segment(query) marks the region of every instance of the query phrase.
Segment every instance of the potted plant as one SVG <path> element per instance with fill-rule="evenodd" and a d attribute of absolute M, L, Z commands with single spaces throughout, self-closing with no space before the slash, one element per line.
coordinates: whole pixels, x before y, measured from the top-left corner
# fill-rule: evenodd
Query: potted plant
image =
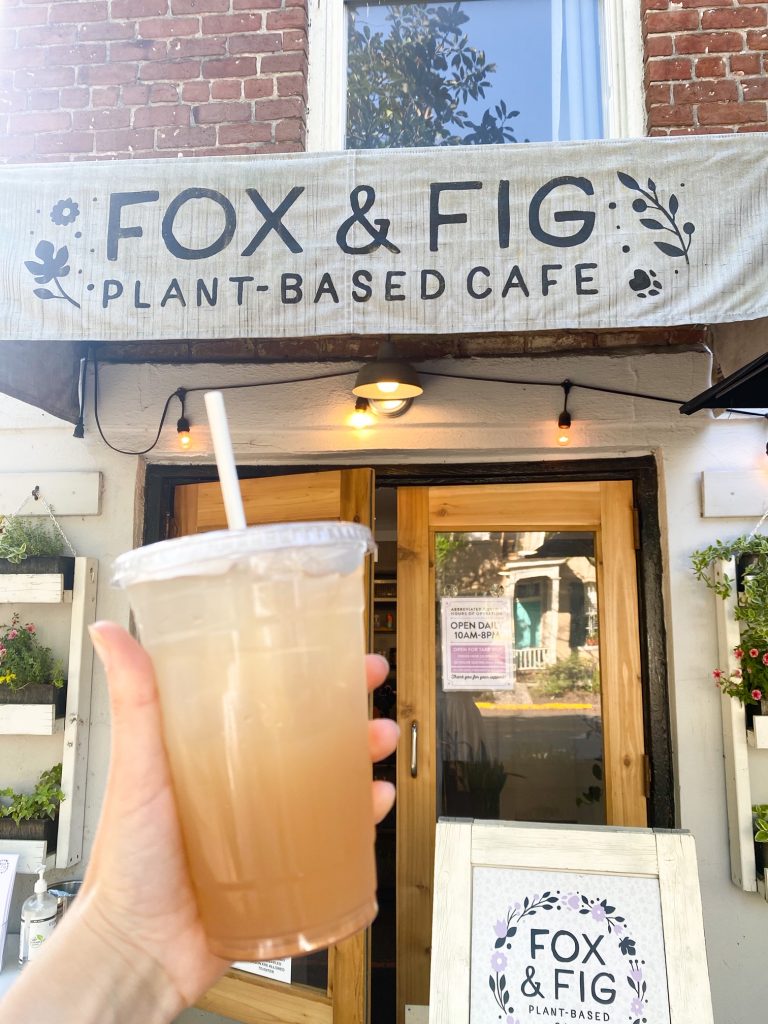
<path fill-rule="evenodd" d="M 718 668 L 713 671 L 714 680 L 724 693 L 740 701 L 749 713 L 760 713 L 763 706 L 768 711 L 768 537 L 756 533 L 727 542 L 721 542 L 693 552 L 691 560 L 695 576 L 722 598 L 729 598 L 735 587 L 738 595 L 735 613 L 741 632 L 740 645 L 733 650 L 739 666 L 733 671 Z M 726 574 L 716 579 L 711 571 L 715 561 L 736 559 L 736 578 L 732 579 Z"/>
<path fill-rule="evenodd" d="M 65 543 L 63 536 L 56 531 L 52 521 L 36 517 L 0 516 L 0 574 L 17 573 L 34 574 L 61 574 L 64 578 L 64 589 L 73 589 L 75 556 L 63 554 Z"/>
<path fill-rule="evenodd" d="M 49 649 L 39 641 L 35 624 L 31 622 L 22 624 L 18 613 L 13 613 L 10 624 L 0 626 L 0 704 L 55 704 L 57 716 L 64 714 L 66 698 L 62 666 Z"/>
<path fill-rule="evenodd" d="M 36 840 L 45 839 L 51 847 L 55 844 L 58 824 L 57 817 L 59 806 L 65 796 L 61 788 L 62 767 L 60 763 L 42 772 L 31 794 L 16 793 L 11 787 L 0 789 L 0 838 L 16 840 Z"/>
<path fill-rule="evenodd" d="M 768 867 L 768 804 L 757 804 L 752 807 L 753 832 L 756 866 L 758 874 L 761 878 Z"/>

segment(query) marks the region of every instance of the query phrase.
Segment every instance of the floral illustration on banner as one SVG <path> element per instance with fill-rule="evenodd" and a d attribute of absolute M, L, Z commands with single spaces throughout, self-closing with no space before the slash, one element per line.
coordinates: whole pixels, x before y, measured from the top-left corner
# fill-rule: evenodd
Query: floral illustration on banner
<path fill-rule="evenodd" d="M 587 915 L 596 923 L 605 927 L 607 935 L 617 938 L 619 952 L 628 959 L 626 981 L 629 989 L 628 1016 L 629 1024 L 640 1024 L 647 1016 L 647 986 L 642 963 L 637 957 L 636 942 L 628 932 L 627 922 L 606 899 L 590 898 L 577 891 L 563 893 L 548 891 L 522 899 L 507 910 L 506 918 L 498 919 L 494 926 L 495 937 L 494 950 L 490 958 L 489 986 L 495 1001 L 502 1013 L 502 1024 L 520 1024 L 511 1001 L 510 991 L 506 975 L 509 959 L 502 949 L 506 944 L 507 951 L 513 948 L 510 941 L 517 933 L 520 922 L 527 917 L 557 909 L 580 915 Z M 535 968 L 526 967 L 526 975 L 519 991 L 527 998 L 542 997 L 541 984 L 535 977 Z"/>
<path fill-rule="evenodd" d="M 56 251 L 51 241 L 41 240 L 35 248 L 35 255 L 40 262 L 30 260 L 25 262 L 25 266 L 40 286 L 53 282 L 58 290 L 58 295 L 49 289 L 42 287 L 33 289 L 34 294 L 42 300 L 63 298 L 78 309 L 81 305 L 67 293 L 62 286 L 59 279 L 65 277 L 70 273 L 68 248 L 64 245 Z"/>
<path fill-rule="evenodd" d="M 655 241 L 654 245 L 668 257 L 684 257 L 686 264 L 689 264 L 688 253 L 690 249 L 695 226 L 691 221 L 684 222 L 681 229 L 677 222 L 677 214 L 679 210 L 679 200 L 675 194 L 670 194 L 667 206 L 664 206 L 659 197 L 656 184 L 651 178 L 647 178 L 647 187 L 643 188 L 634 177 L 620 170 L 617 175 L 621 183 L 628 189 L 639 194 L 632 203 L 633 210 L 637 213 L 644 214 L 648 212 L 657 213 L 661 218 L 646 216 L 640 218 L 640 224 L 649 230 L 670 232 L 677 242 Z"/>
<path fill-rule="evenodd" d="M 80 213 L 79 204 L 73 201 L 71 197 L 57 201 L 50 212 L 50 218 L 53 223 L 60 226 L 64 226 L 73 223 L 78 217 Z"/>

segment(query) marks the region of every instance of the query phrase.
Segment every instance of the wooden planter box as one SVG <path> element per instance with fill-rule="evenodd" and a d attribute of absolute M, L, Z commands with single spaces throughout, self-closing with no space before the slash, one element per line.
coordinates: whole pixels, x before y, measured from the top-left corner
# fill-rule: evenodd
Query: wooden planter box
<path fill-rule="evenodd" d="M 75 557 L 71 556 L 31 556 L 18 563 L 12 563 L 0 558 L 0 600 L 4 602 L 54 602 L 63 600 L 63 592 L 72 590 L 74 582 Z"/>
<path fill-rule="evenodd" d="M 0 686 L 0 735 L 52 735 L 57 729 L 56 719 L 62 719 L 66 712 L 67 688 L 66 683 L 62 688 L 56 688 L 49 684 L 32 684 L 15 691 L 4 685 Z"/>
<path fill-rule="evenodd" d="M 12 818 L 0 818 L 0 840 L 20 841 L 46 841 L 50 849 L 55 848 L 58 826 L 58 819 L 33 819 L 21 822 L 17 825 Z"/>

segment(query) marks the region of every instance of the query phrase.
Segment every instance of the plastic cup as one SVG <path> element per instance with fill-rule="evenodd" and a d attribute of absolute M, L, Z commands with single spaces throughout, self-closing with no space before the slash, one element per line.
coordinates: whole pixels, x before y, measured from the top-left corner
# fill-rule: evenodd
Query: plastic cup
<path fill-rule="evenodd" d="M 374 839 L 364 675 L 363 561 L 374 546 L 369 529 L 352 523 L 308 522 L 212 532 L 153 544 L 121 555 L 115 562 L 113 584 L 126 589 L 143 645 L 153 661 L 161 702 L 163 728 L 191 877 L 211 950 L 224 958 L 258 960 L 298 955 L 337 942 L 371 923 L 376 913 Z"/>

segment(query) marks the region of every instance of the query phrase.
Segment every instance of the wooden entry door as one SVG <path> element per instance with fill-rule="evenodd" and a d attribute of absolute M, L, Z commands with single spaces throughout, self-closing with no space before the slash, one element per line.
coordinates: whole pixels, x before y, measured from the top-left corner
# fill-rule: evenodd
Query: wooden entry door
<path fill-rule="evenodd" d="M 242 970 L 232 970 L 201 998 L 198 1007 L 249 1024 L 363 1024 L 366 1018 L 368 966 L 367 933 L 363 932 L 330 949 L 294 960 L 292 985 L 262 979 Z M 373 471 L 363 468 L 245 480 L 240 482 L 247 524 L 327 519 L 353 521 L 373 527 Z M 174 500 L 175 533 L 181 535 L 227 528 L 219 484 L 215 482 L 177 487 Z"/>
<path fill-rule="evenodd" d="M 409 487 L 398 490 L 398 701 L 401 738 L 397 780 L 397 882 L 398 1024 L 405 1022 L 405 1007 L 428 1003 L 435 826 L 438 816 L 646 826 L 646 785 L 632 485 L 628 481 L 574 483 Z M 482 619 L 495 615 L 513 624 L 513 652 L 499 650 L 484 642 Z M 514 689 L 509 688 L 508 661 L 514 665 Z"/>

